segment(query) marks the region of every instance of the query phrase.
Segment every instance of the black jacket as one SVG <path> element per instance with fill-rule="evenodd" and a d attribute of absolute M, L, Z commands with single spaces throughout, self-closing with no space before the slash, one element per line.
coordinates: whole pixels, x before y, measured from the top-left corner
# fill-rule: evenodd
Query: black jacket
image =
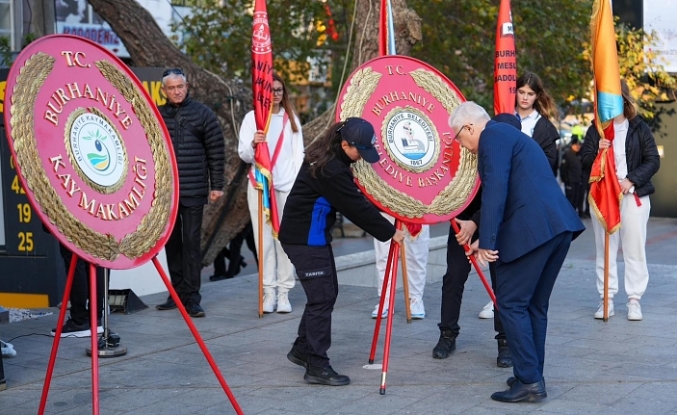
<path fill-rule="evenodd" d="M 350 160 L 345 157 L 335 157 L 328 162 L 323 169 L 319 170 L 315 179 L 311 176 L 308 162 L 304 161 L 285 205 L 279 232 L 279 242 L 286 244 L 316 246 L 329 245 L 332 239 L 330 231 L 336 220 L 336 211 L 340 212 L 352 222 L 382 242 L 391 239 L 395 233 L 395 228 L 367 199 L 356 187 L 350 165 Z"/>
<path fill-rule="evenodd" d="M 660 159 L 655 140 L 647 124 L 638 117 L 634 117 L 629 123 L 625 146 L 628 173 L 626 177 L 634 184 L 636 194 L 640 197 L 654 193 L 655 189 L 651 181 L 652 176 L 660 169 Z M 593 127 L 588 128 L 581 152 L 581 156 L 584 169 L 590 169 L 598 153 L 600 136 L 593 123 Z"/>
<path fill-rule="evenodd" d="M 583 171 L 581 159 L 578 154 L 572 148 L 568 148 L 566 152 L 564 153 L 562 161 L 560 165 L 560 177 L 563 183 L 567 185 L 579 184 L 582 183 L 583 177 Z"/>
<path fill-rule="evenodd" d="M 559 162 L 558 151 L 556 143 L 560 136 L 557 130 L 550 120 L 545 116 L 541 116 L 535 125 L 532 137 L 539 145 L 543 150 L 553 171 L 556 174 Z"/>
<path fill-rule="evenodd" d="M 159 107 L 160 112 L 170 134 L 177 162 L 179 178 L 180 198 L 181 203 L 192 205 L 205 203 L 210 190 L 224 190 L 224 161 L 225 155 L 223 134 L 214 113 L 204 105 L 188 97 L 178 106 L 168 103 Z"/>

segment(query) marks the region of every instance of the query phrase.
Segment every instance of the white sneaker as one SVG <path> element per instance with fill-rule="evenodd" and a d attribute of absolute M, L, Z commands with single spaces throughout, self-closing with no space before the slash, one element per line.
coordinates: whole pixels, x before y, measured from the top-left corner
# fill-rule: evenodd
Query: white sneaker
<path fill-rule="evenodd" d="M 263 301 L 263 312 L 266 313 L 272 313 L 275 311 L 276 305 L 276 299 L 275 294 L 272 293 L 268 294 L 264 294 Z"/>
<path fill-rule="evenodd" d="M 424 305 L 422 299 L 412 298 L 410 301 L 410 307 L 411 315 L 412 319 L 420 320 L 425 318 L 425 310 Z"/>
<path fill-rule="evenodd" d="M 371 318 L 376 319 L 378 315 L 378 311 L 379 305 L 377 304 L 374 309 L 371 315 Z M 384 304 L 384 307 L 382 313 L 381 318 L 387 318 L 388 309 Z"/>
<path fill-rule="evenodd" d="M 277 313 L 288 313 L 292 312 L 292 307 L 288 299 L 288 295 L 285 291 L 284 293 L 279 293 L 277 299 Z"/>
<path fill-rule="evenodd" d="M 480 312 L 478 317 L 481 319 L 493 319 L 494 317 L 494 304 L 491 300 L 488 304 L 486 304 Z"/>
<path fill-rule="evenodd" d="M 628 315 L 627 317 L 629 321 L 641 321 L 643 317 L 640 304 L 638 300 L 630 300 L 628 304 L 627 303 L 628 311 Z"/>
<path fill-rule="evenodd" d="M 603 319 L 604 317 L 603 301 L 600 301 L 600 303 L 597 310 L 594 315 L 595 320 L 596 319 Z M 614 316 L 615 312 L 614 311 L 614 305 L 613 301 L 609 298 L 608 307 L 608 317 L 610 317 Z"/>

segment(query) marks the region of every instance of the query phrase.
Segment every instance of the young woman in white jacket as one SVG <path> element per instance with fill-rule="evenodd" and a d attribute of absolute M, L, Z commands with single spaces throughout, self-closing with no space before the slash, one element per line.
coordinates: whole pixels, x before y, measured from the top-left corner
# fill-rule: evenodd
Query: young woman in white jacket
<path fill-rule="evenodd" d="M 244 162 L 252 164 L 247 192 L 247 198 L 257 249 L 259 245 L 258 212 L 258 191 L 254 187 L 253 175 L 255 150 L 257 145 L 267 145 L 271 157 L 273 186 L 280 221 L 287 198 L 304 158 L 304 146 L 300 120 L 294 112 L 283 78 L 274 73 L 272 114 L 267 135 L 257 130 L 253 110 L 244 117 L 240 131 L 238 150 L 239 156 Z M 288 313 L 293 310 L 288 299 L 288 291 L 294 287 L 295 281 L 292 265 L 279 243 L 274 237 L 271 225 L 264 221 L 263 238 L 264 249 L 263 254 L 263 284 L 264 292 L 263 309 L 264 313 Z"/>

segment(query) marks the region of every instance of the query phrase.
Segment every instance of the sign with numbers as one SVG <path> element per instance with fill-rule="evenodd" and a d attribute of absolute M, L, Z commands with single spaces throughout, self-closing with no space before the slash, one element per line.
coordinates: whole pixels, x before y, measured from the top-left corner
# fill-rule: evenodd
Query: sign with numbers
<path fill-rule="evenodd" d="M 55 35 L 42 38 L 30 44 L 17 58 L 9 73 L 6 85 L 4 115 L 9 148 L 14 157 L 17 180 L 9 188 L 24 192 L 31 204 L 26 207 L 17 203 L 18 223 L 38 215 L 52 234 L 63 244 L 86 260 L 108 268 L 123 269 L 136 267 L 151 259 L 165 244 L 175 219 L 178 201 L 178 178 L 170 139 L 156 107 L 140 82 L 127 66 L 105 49 L 87 40 L 73 36 Z M 19 242 L 22 249 L 35 249 L 32 235 L 25 234 Z"/>

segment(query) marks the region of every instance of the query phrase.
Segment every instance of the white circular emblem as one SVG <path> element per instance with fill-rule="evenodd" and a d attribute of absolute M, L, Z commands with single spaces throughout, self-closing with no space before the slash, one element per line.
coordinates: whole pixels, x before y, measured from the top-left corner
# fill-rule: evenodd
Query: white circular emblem
<path fill-rule="evenodd" d="M 118 133 L 108 120 L 94 113 L 84 112 L 74 118 L 69 130 L 69 152 L 80 171 L 92 182 L 104 188 L 118 185 L 126 175 L 126 158 L 125 151 Z"/>
<path fill-rule="evenodd" d="M 259 12 L 255 12 L 253 18 L 252 51 L 257 54 L 262 54 L 272 52 L 272 44 L 270 36 L 269 21 L 268 23 L 267 13 Z"/>
<path fill-rule="evenodd" d="M 385 126 L 385 145 L 392 159 L 408 170 L 417 172 L 427 170 L 436 160 L 436 156 L 439 154 L 435 128 L 428 118 L 418 111 L 409 107 L 392 115 Z"/>

